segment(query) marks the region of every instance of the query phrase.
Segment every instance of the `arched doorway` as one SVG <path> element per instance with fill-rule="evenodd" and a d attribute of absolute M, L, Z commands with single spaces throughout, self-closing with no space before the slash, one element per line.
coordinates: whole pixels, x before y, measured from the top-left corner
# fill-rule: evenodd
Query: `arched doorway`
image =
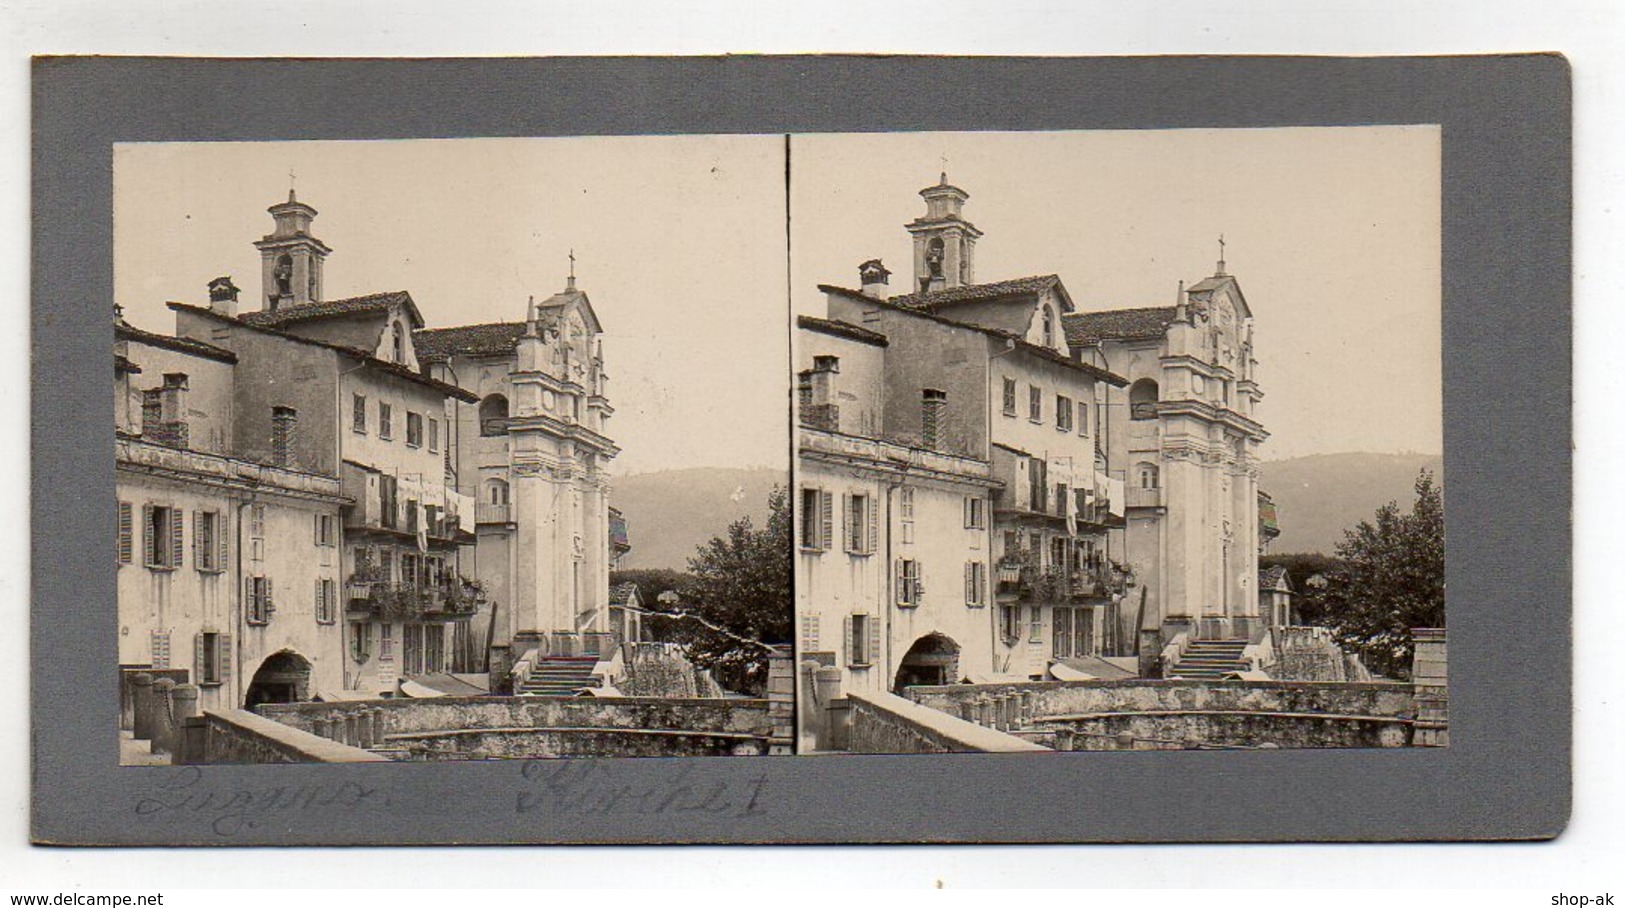
<path fill-rule="evenodd" d="M 265 659 L 255 674 L 245 696 L 244 708 L 251 709 L 263 703 L 286 703 L 306 701 L 310 699 L 309 683 L 312 665 L 306 658 L 292 651 L 283 650 Z"/>
<path fill-rule="evenodd" d="M 960 648 L 952 639 L 942 634 L 933 632 L 915 641 L 901 660 L 894 684 L 894 690 L 900 691 L 907 686 L 952 684 L 958 680 L 958 660 Z"/>

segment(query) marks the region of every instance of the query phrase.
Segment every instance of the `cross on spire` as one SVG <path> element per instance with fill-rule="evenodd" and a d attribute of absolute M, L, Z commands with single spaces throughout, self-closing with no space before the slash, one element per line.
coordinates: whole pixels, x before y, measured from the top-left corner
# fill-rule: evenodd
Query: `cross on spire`
<path fill-rule="evenodd" d="M 296 177 L 295 170 L 290 166 L 289 173 L 290 184 L 289 197 L 289 202 L 293 202 L 296 201 L 295 191 L 296 189 Z"/>
<path fill-rule="evenodd" d="M 1223 233 L 1218 236 L 1219 256 L 1216 273 L 1218 275 L 1224 275 L 1226 266 L 1225 257 L 1225 247 L 1226 243 Z"/>
<path fill-rule="evenodd" d="M 569 251 L 568 255 L 569 265 L 569 274 L 567 284 L 567 290 L 575 290 L 575 273 L 574 269 L 576 258 L 573 254 L 573 246 Z"/>
<path fill-rule="evenodd" d="M 946 172 L 946 166 L 948 161 L 948 157 L 945 153 L 940 156 L 941 167 L 940 180 L 941 185 L 947 185 Z"/>

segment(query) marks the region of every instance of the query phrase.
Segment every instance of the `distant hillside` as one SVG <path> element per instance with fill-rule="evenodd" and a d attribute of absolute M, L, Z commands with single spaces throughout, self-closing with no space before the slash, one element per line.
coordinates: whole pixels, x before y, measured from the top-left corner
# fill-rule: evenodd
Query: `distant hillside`
<path fill-rule="evenodd" d="M 766 520 L 768 495 L 775 484 L 788 485 L 787 472 L 769 469 L 696 468 L 639 474 L 616 478 L 612 484 L 610 504 L 621 510 L 627 519 L 632 549 L 620 564 L 624 568 L 667 568 L 685 570 L 697 547 L 724 533 L 731 522 L 748 514 L 759 528 Z"/>
<path fill-rule="evenodd" d="M 1343 538 L 1343 530 L 1372 517 L 1377 508 L 1390 501 L 1397 501 L 1407 509 L 1413 498 L 1413 483 L 1420 469 L 1429 467 L 1446 487 L 1446 518 L 1448 527 L 1448 483 L 1442 472 L 1442 459 L 1439 455 L 1350 453 L 1309 456 L 1261 463 L 1260 489 L 1269 493 L 1277 503 L 1282 534 L 1269 547 L 1275 553 L 1316 552 L 1330 553 Z"/>

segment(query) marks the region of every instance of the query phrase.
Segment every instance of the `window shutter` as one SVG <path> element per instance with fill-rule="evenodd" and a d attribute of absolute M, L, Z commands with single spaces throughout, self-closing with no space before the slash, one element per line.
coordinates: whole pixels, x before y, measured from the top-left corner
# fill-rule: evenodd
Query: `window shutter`
<path fill-rule="evenodd" d="M 856 646 L 857 642 L 854 633 L 854 626 L 855 622 L 853 616 L 845 616 L 844 621 L 845 650 L 848 664 L 852 665 L 859 664 L 857 660 L 858 653 Z"/>
<path fill-rule="evenodd" d="M 318 546 L 322 544 L 321 525 L 321 514 L 313 514 L 313 543 Z"/>
<path fill-rule="evenodd" d="M 143 504 L 144 564 L 150 567 L 156 565 L 158 545 L 153 532 L 153 521 L 154 507 L 150 504 Z"/>
<path fill-rule="evenodd" d="M 315 594 L 314 599 L 316 620 L 319 622 L 325 621 L 326 617 L 325 596 L 325 592 L 322 579 L 315 580 Z"/>
<path fill-rule="evenodd" d="M 832 549 L 833 517 L 833 494 L 827 491 L 820 491 L 821 538 L 821 550 L 828 551 Z"/>
<path fill-rule="evenodd" d="M 915 566 L 914 589 L 914 601 L 918 604 L 923 605 L 924 584 L 923 581 L 923 562 L 916 562 Z"/>
<path fill-rule="evenodd" d="M 811 613 L 804 613 L 801 617 L 801 650 L 803 654 L 811 652 L 818 649 L 818 642 L 819 616 Z"/>
<path fill-rule="evenodd" d="M 974 604 L 975 600 L 974 593 L 974 568 L 973 563 L 967 562 L 965 566 L 964 576 L 965 598 L 966 605 Z"/>
<path fill-rule="evenodd" d="M 216 570 L 223 571 L 227 570 L 229 563 L 229 552 L 228 511 L 216 511 L 215 523 L 217 558 L 215 566 Z"/>
<path fill-rule="evenodd" d="M 877 616 L 871 614 L 866 622 L 869 632 L 868 648 L 865 654 L 866 661 L 871 664 L 878 664 L 882 661 L 880 651 L 880 622 Z"/>
<path fill-rule="evenodd" d="M 171 567 L 178 569 L 182 567 L 184 551 L 184 532 L 183 519 L 184 511 L 179 508 L 171 508 Z"/>
<path fill-rule="evenodd" d="M 865 496 L 867 507 L 867 525 L 863 551 L 867 554 L 874 554 L 878 549 L 878 502 L 875 496 Z"/>
<path fill-rule="evenodd" d="M 193 528 L 192 541 L 192 556 L 194 567 L 200 570 L 204 570 L 208 560 L 209 553 L 205 551 L 204 540 L 202 534 L 204 521 L 200 518 L 203 512 L 195 510 L 192 513 Z"/>
<path fill-rule="evenodd" d="M 853 512 L 853 496 L 849 493 L 842 495 L 842 526 L 843 550 L 847 552 L 854 552 L 852 534 Z"/>
<path fill-rule="evenodd" d="M 908 603 L 907 577 L 905 567 L 906 561 L 898 558 L 895 563 L 895 589 L 894 600 L 896 604 L 902 605 Z"/>
<path fill-rule="evenodd" d="M 213 680 L 205 676 L 206 656 L 206 637 L 204 633 L 200 632 L 195 635 L 194 656 L 194 683 L 206 683 Z"/>
<path fill-rule="evenodd" d="M 219 675 L 218 680 L 223 682 L 231 676 L 232 667 L 232 636 L 227 633 L 216 634 L 218 651 L 216 660 L 219 667 Z"/>
<path fill-rule="evenodd" d="M 273 583 L 270 577 L 264 578 L 263 595 L 263 615 L 265 620 L 269 621 L 271 615 L 275 609 L 273 594 Z"/>
<path fill-rule="evenodd" d="M 133 556 L 133 523 L 132 504 L 120 501 L 118 505 L 118 564 L 130 564 Z"/>

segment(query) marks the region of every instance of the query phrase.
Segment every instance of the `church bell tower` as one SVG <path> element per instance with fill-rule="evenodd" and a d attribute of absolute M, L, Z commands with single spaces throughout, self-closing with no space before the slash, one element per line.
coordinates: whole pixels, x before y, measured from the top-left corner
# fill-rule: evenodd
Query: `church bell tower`
<path fill-rule="evenodd" d="M 910 292 L 930 292 L 962 286 L 974 283 L 974 246 L 983 233 L 961 216 L 962 205 L 968 200 L 968 193 L 948 183 L 945 171 L 938 184 L 919 191 L 927 204 L 926 214 L 904 226 L 913 235 L 914 253 L 914 285 Z"/>
<path fill-rule="evenodd" d="M 310 224 L 318 212 L 312 207 L 297 201 L 294 190 L 290 189 L 287 202 L 271 206 L 268 210 L 275 220 L 273 232 L 254 243 L 262 258 L 262 308 L 267 311 L 316 302 L 322 300 L 322 264 L 331 249 L 310 233 Z"/>

